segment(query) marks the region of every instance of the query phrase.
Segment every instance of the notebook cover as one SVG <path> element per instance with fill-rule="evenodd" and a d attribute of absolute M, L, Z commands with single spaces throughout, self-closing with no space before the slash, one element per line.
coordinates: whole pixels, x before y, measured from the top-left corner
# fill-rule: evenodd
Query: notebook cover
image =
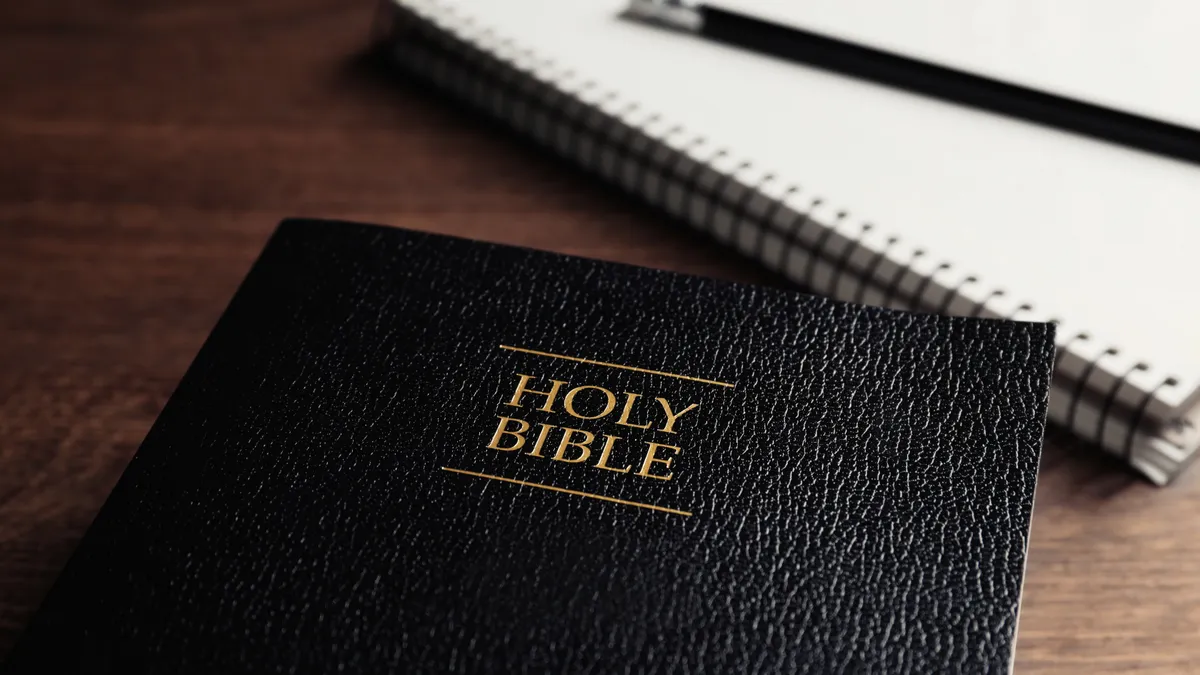
<path fill-rule="evenodd" d="M 603 672 L 1006 672 L 1010 665 L 1053 349 L 1050 325 L 906 314 L 782 291 L 377 226 L 297 220 L 279 226 L 3 668 L 4 673 Z"/>

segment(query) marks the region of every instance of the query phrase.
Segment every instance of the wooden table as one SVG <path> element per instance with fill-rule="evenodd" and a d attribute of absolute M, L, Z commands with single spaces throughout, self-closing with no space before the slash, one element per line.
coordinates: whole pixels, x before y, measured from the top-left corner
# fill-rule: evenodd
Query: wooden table
<path fill-rule="evenodd" d="M 379 82 L 348 58 L 363 46 L 371 10 L 369 0 L 246 0 L 221 4 L 191 0 L 166 3 L 66 0 L 55 3 L 0 3 L 0 657 L 7 651 L 96 512 L 274 225 L 286 215 L 311 215 L 375 221 L 721 277 L 779 283 L 707 242 L 410 84 Z M 1020 673 L 1188 672 L 1200 667 L 1200 468 L 1167 490 L 1155 489 L 1060 437 L 1047 447 L 1037 499 L 1017 658 Z"/>

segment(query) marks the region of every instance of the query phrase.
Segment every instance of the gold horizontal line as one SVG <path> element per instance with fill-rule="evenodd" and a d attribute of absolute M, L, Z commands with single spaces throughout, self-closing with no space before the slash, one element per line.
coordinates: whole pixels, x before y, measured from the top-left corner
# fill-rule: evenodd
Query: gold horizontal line
<path fill-rule="evenodd" d="M 647 509 L 686 516 L 693 516 L 690 512 L 638 502 L 620 499 L 579 491 L 509 478 L 447 467 L 441 467 L 446 471 L 471 476 L 506 482 L 528 487 L 539 488 L 584 497 Z"/>
<path fill-rule="evenodd" d="M 633 371 L 670 377 L 685 380 L 698 382 L 732 388 L 736 386 L 736 384 L 655 370 L 606 362 L 536 350 L 500 344 L 501 349 L 560 359 Z"/>

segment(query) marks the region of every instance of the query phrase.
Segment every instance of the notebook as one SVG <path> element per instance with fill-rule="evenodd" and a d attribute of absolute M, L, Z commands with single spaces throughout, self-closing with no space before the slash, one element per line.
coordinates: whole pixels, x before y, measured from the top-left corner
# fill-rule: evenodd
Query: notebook
<path fill-rule="evenodd" d="M 1191 460 L 1200 442 L 1200 322 L 1187 320 L 1193 285 L 1192 259 L 1200 244 L 1192 214 L 1200 213 L 1200 167 L 867 83 L 622 19 L 620 0 L 455 2 L 451 0 L 400 0 L 386 4 L 382 27 L 393 60 L 401 69 L 498 118 L 530 138 L 815 292 L 868 304 L 953 314 L 1055 321 L 1059 351 L 1049 419 L 1124 460 L 1157 484 L 1165 484 Z"/>

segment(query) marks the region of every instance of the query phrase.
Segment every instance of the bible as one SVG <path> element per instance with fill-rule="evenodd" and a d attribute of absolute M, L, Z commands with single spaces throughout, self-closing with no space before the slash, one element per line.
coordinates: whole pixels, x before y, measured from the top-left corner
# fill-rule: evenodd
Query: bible
<path fill-rule="evenodd" d="M 385 227 L 293 219 L 278 227 L 1 670 L 8 675 L 49 672 L 297 673 L 302 672 L 1006 672 L 1011 661 L 1054 347 L 1050 324 L 912 314 L 772 289 Z"/>

